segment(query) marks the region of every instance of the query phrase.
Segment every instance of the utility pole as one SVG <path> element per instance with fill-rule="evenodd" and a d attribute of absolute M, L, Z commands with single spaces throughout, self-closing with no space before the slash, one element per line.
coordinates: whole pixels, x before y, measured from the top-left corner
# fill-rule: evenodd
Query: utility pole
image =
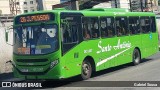
<path fill-rule="evenodd" d="M 148 2 L 147 4 L 147 0 L 145 0 L 145 7 L 146 9 Z"/>
<path fill-rule="evenodd" d="M 132 2 L 133 1 L 129 0 L 130 10 L 132 13 Z"/>
<path fill-rule="evenodd" d="M 141 0 L 140 2 L 141 6 L 140 4 L 141 8 L 142 13 L 143 11 L 143 1 Z"/>
<path fill-rule="evenodd" d="M 117 0 L 115 0 L 115 8 L 117 8 Z"/>
<path fill-rule="evenodd" d="M 76 5 L 76 10 L 79 10 L 79 1 L 77 0 L 75 1 Z"/>
<path fill-rule="evenodd" d="M 151 4 L 151 9 L 153 13 L 153 5 L 152 1 L 154 0 L 150 0 Z"/>

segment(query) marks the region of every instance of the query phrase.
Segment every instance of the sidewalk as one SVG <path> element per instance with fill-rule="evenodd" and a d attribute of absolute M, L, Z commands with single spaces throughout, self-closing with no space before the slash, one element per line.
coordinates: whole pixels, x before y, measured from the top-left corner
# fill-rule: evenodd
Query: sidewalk
<path fill-rule="evenodd" d="M 13 72 L 8 72 L 10 73 L 0 73 L 0 87 L 3 85 L 1 85 L 2 83 L 1 82 L 6 82 L 4 81 L 9 82 L 15 81 L 14 82 L 24 81 L 18 78 L 14 78 Z"/>
<path fill-rule="evenodd" d="M 4 73 L 0 74 L 0 81 L 15 81 L 15 82 L 19 81 L 23 81 L 23 80 L 18 78 L 14 78 L 13 72 L 8 72 L 10 73 Z"/>
<path fill-rule="evenodd" d="M 0 72 L 0 81 L 4 81 L 9 80 L 14 78 L 13 75 L 13 73 L 11 72 L 7 73 L 3 73 L 1 74 Z"/>

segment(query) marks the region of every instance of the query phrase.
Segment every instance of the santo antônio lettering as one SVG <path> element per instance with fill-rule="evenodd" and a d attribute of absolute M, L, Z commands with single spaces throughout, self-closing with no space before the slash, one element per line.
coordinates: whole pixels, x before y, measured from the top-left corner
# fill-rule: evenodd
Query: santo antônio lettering
<path fill-rule="evenodd" d="M 45 14 L 43 15 L 36 15 L 28 16 L 24 16 L 20 17 L 20 21 L 21 23 L 30 22 L 42 21 L 46 21 L 50 20 L 50 15 L 49 14 Z"/>

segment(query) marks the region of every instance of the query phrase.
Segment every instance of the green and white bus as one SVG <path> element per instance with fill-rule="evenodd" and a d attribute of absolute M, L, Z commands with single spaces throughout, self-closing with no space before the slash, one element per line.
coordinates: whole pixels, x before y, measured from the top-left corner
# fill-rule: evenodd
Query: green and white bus
<path fill-rule="evenodd" d="M 126 9 L 118 9 L 112 8 L 108 9 L 104 8 L 99 8 L 97 9 L 89 9 L 77 11 L 71 10 L 57 9 L 49 11 L 40 11 L 19 15 L 14 18 L 13 33 L 13 40 L 14 44 L 13 49 L 13 59 L 12 63 L 14 67 L 13 68 L 14 76 L 18 78 L 27 79 L 45 79 L 43 80 L 52 79 L 60 79 L 67 78 L 78 75 L 81 75 L 82 79 L 89 79 L 94 72 L 102 70 L 131 62 L 136 65 L 139 64 L 142 58 L 146 58 L 158 52 L 158 35 L 156 25 L 155 14 L 151 12 L 130 12 Z"/>

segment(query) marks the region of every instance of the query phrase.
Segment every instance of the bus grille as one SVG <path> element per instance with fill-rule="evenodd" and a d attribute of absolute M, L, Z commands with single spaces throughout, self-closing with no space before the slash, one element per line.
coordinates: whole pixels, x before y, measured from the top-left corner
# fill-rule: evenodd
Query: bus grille
<path fill-rule="evenodd" d="M 25 63 L 32 62 L 32 63 L 37 62 L 47 62 L 49 60 L 47 59 L 17 59 L 17 62 L 21 62 Z"/>

